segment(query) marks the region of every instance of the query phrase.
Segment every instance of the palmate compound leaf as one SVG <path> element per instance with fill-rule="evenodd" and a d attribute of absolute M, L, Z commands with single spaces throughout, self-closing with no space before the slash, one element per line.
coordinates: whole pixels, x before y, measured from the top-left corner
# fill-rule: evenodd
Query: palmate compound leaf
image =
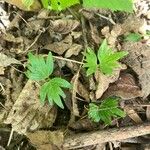
<path fill-rule="evenodd" d="M 112 118 L 125 117 L 126 115 L 124 111 L 123 111 L 119 108 L 118 107 L 118 99 L 114 98 L 110 98 L 112 97 L 106 99 L 99 105 L 95 105 L 97 104 L 91 103 L 89 104 L 88 117 L 95 122 L 103 121 L 104 123 L 110 125 L 108 124 L 112 124 L 111 123 Z"/>
<path fill-rule="evenodd" d="M 98 55 L 97 55 L 98 57 L 100 70 L 105 74 L 107 75 L 111 75 L 113 72 L 113 70 L 119 67 L 120 67 L 120 65 L 118 61 L 118 60 L 122 58 L 128 54 L 128 52 L 124 51 L 119 52 L 115 52 L 110 48 L 109 47 L 107 44 L 106 38 L 102 43 L 98 51 Z"/>
<path fill-rule="evenodd" d="M 83 66 L 83 67 L 88 68 L 86 74 L 87 72 L 87 76 L 88 76 L 96 72 L 97 66 L 97 58 L 94 52 L 91 48 L 87 48 L 87 52 L 85 54 L 86 59 L 85 60 L 86 62 Z"/>
<path fill-rule="evenodd" d="M 27 69 L 26 75 L 29 79 L 37 81 L 43 80 L 49 77 L 50 74 L 52 74 L 54 66 L 53 60 L 51 52 L 49 52 L 49 53 L 46 60 L 45 60 L 43 56 L 40 55 L 36 56 L 38 55 L 34 55 L 31 53 L 28 54 L 28 62 L 29 62 L 27 66 L 28 70 Z"/>
<path fill-rule="evenodd" d="M 41 0 L 42 3 L 44 8 L 48 9 L 57 10 L 55 11 L 60 11 L 65 9 L 73 5 L 78 4 L 81 2 L 78 0 Z"/>
<path fill-rule="evenodd" d="M 133 12 L 133 0 L 94 0 L 94 3 L 93 0 L 83 0 L 83 6 L 85 7 L 92 8 L 96 7 L 94 8 L 105 8 L 115 11 L 117 10 L 129 12 Z"/>
<path fill-rule="evenodd" d="M 64 98 L 66 97 L 65 93 L 63 92 L 61 88 L 71 88 L 71 84 L 67 81 L 63 79 L 59 78 L 55 78 L 51 79 L 42 86 L 40 92 L 40 98 L 43 104 L 45 101 L 47 97 L 50 104 L 51 105 L 55 104 L 54 103 L 63 109 L 64 107 L 62 102 L 61 97 Z"/>

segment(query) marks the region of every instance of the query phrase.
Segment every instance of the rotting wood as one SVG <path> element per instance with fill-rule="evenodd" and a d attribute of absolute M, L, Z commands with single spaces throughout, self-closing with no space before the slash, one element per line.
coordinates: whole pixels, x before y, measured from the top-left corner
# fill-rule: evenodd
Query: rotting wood
<path fill-rule="evenodd" d="M 91 145 L 102 143 L 113 141 L 120 141 L 126 139 L 131 138 L 148 134 L 150 134 L 150 123 L 145 123 L 147 124 L 144 124 L 136 126 L 125 127 L 123 128 L 111 129 L 100 131 L 91 132 L 85 133 L 76 134 L 71 136 L 66 137 L 65 141 L 64 142 L 64 146 L 63 144 L 64 149 L 72 149 L 79 148 Z"/>

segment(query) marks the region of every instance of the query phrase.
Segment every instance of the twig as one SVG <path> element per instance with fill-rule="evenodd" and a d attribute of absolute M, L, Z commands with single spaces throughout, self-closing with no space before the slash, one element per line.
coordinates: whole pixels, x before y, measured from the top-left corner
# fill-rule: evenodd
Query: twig
<path fill-rule="evenodd" d="M 111 17 L 107 17 L 98 13 L 94 13 L 97 15 L 102 18 L 107 20 L 113 24 L 114 26 L 116 24 Z"/>
<path fill-rule="evenodd" d="M 14 131 L 12 128 L 9 138 L 7 145 L 8 146 L 9 146 L 12 139 L 12 138 Z"/>
<path fill-rule="evenodd" d="M 141 125 L 135 126 L 126 127 L 122 128 L 112 129 L 107 130 L 99 131 L 84 133 L 77 134 L 66 137 L 65 141 L 64 142 L 64 149 L 72 149 L 79 148 L 87 146 L 94 145 L 99 143 L 103 143 L 113 141 L 120 141 L 126 139 L 140 136 L 148 134 L 150 134 L 150 123 L 146 123 Z"/>
<path fill-rule="evenodd" d="M 37 41 L 41 35 L 44 31 L 42 30 L 40 30 L 39 33 L 35 38 L 32 44 L 28 47 L 27 48 L 24 52 L 23 50 L 23 53 L 29 52 L 28 51 Z"/>
<path fill-rule="evenodd" d="M 74 60 L 61 57 L 57 56 L 53 56 L 53 58 L 66 61 L 76 63 L 82 65 L 85 63 Z"/>

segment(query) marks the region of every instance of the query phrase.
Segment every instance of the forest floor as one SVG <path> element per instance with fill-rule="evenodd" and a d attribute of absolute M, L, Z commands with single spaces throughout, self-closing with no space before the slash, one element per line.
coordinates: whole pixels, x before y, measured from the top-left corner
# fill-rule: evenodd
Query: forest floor
<path fill-rule="evenodd" d="M 150 149 L 150 105 L 149 101 L 150 89 L 150 16 L 149 5 L 147 10 L 142 11 L 144 6 L 137 7 L 134 13 L 116 12 L 100 9 L 84 9 L 76 6 L 58 13 L 51 11 L 43 10 L 30 12 L 18 9 L 19 8 L 2 1 L 0 3 L 0 149 L 15 150 L 55 150 L 59 149 L 98 150 L 142 150 L 146 150 Z M 66 97 L 63 102 L 66 108 L 62 109 L 54 105 L 52 106 L 45 102 L 45 106 L 40 103 L 39 94 L 40 87 L 38 83 L 28 79 L 25 74 L 28 60 L 28 53 L 47 55 L 51 50 L 55 62 L 53 76 L 61 77 L 72 83 L 73 87 L 71 90 L 65 90 Z M 98 71 L 94 75 L 86 76 L 86 69 L 82 67 L 84 60 L 84 53 L 87 47 L 91 47 L 96 54 L 104 38 L 112 49 L 120 51 L 123 50 L 128 52 L 128 55 L 120 61 L 120 66 L 112 75 L 108 76 Z M 98 103 L 108 97 L 119 97 L 119 106 L 127 115 L 123 118 L 112 118 L 111 125 L 105 125 L 102 121 L 95 123 L 87 115 L 89 103 Z"/>

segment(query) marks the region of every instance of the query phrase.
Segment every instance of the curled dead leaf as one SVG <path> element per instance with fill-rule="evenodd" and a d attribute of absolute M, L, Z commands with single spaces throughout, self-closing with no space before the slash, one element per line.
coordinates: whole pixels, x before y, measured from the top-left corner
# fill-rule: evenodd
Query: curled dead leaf
<path fill-rule="evenodd" d="M 80 24 L 77 20 L 65 19 L 58 19 L 60 20 L 56 20 L 51 22 L 50 33 L 51 31 L 52 30 L 59 33 L 63 34 L 67 34 L 76 29 Z"/>

